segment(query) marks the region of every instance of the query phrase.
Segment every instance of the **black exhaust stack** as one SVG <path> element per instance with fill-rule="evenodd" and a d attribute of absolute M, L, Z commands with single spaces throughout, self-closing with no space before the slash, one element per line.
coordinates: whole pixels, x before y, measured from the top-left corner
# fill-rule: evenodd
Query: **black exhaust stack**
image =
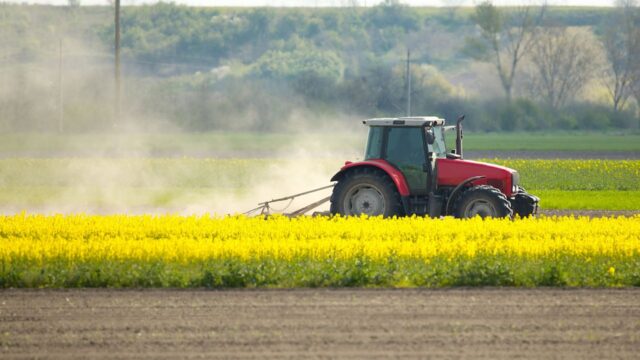
<path fill-rule="evenodd" d="M 465 118 L 465 115 L 461 115 L 457 120 L 456 127 L 456 154 L 458 154 L 462 159 L 463 155 L 462 137 L 463 138 L 462 122 Z"/>

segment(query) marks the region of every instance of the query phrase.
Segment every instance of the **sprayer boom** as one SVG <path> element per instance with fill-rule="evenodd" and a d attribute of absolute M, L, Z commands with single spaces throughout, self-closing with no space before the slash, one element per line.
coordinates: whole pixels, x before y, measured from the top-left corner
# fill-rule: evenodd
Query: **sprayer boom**
<path fill-rule="evenodd" d="M 257 207 L 244 213 L 244 215 L 251 215 L 259 210 L 261 215 L 271 215 L 272 208 L 270 204 L 289 200 L 289 203 L 284 208 L 276 211 L 284 211 L 289 207 L 295 198 L 303 196 L 323 190 L 332 188 L 336 185 L 334 184 L 329 185 L 299 193 L 259 203 Z M 332 196 L 329 196 L 307 205 L 299 209 L 289 213 L 282 213 L 286 216 L 293 217 L 302 215 L 307 212 L 329 201 Z"/>

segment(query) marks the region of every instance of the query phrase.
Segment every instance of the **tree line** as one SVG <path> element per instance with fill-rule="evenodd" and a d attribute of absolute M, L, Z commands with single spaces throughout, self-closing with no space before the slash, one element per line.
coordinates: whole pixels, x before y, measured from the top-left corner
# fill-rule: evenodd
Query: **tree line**
<path fill-rule="evenodd" d="M 569 10 L 543 6 L 499 8 L 487 1 L 472 8 L 446 9 L 414 8 L 389 0 L 372 8 L 349 7 L 337 9 L 250 9 L 196 8 L 163 3 L 150 6 L 126 7 L 122 9 L 122 42 L 125 83 L 124 109 L 130 120 L 150 124 L 161 122 L 189 130 L 285 130 L 294 117 L 326 122 L 347 117 L 400 116 L 406 113 L 407 96 L 411 95 L 411 114 L 439 115 L 450 119 L 466 112 L 471 129 L 490 131 L 579 129 L 637 128 L 640 97 L 640 29 L 638 8 L 631 0 L 620 1 L 614 9 Z M 16 66 L 2 76 L 17 85 L 0 93 L 2 127 L 5 131 L 49 128 L 43 118 L 60 109 L 71 130 L 85 131 L 111 126 L 110 57 L 75 60 L 69 55 L 63 60 L 69 73 L 89 63 L 96 69 L 72 77 L 59 87 L 67 94 L 62 105 L 42 98 L 57 98 L 57 61 L 51 61 L 51 53 L 58 53 L 50 31 L 35 31 L 65 20 L 66 28 L 55 34 L 66 43 L 82 44 L 82 53 L 111 54 L 114 30 L 108 9 L 71 6 L 66 9 L 39 9 L 48 15 L 37 18 L 28 11 L 35 7 L 0 6 L 9 45 L 18 55 L 5 57 L 4 63 Z M 32 64 L 44 64 L 52 81 L 44 85 L 32 79 Z M 406 50 L 411 50 L 410 64 L 411 94 L 407 93 Z M 10 34 L 23 34 L 19 42 Z"/>

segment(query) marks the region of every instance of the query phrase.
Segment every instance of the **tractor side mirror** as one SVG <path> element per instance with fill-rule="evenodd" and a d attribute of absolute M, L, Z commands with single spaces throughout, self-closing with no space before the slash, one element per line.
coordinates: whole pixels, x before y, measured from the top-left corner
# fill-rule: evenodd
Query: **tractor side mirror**
<path fill-rule="evenodd" d="M 435 135 L 433 131 L 433 129 L 426 129 L 425 134 L 427 144 L 432 145 L 434 144 L 435 140 Z"/>

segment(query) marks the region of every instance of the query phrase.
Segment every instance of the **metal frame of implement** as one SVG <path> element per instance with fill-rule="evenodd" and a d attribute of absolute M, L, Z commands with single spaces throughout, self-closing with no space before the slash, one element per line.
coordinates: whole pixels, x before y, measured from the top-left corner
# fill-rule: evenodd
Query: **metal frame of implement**
<path fill-rule="evenodd" d="M 336 185 L 334 184 L 329 185 L 284 197 L 258 203 L 259 206 L 244 213 L 244 215 L 250 215 L 259 210 L 261 215 L 270 215 L 272 209 L 271 204 L 277 202 L 289 200 L 289 202 L 283 209 L 275 211 L 284 211 L 289 207 L 295 198 L 327 189 L 332 188 Z M 325 203 L 330 200 L 331 196 L 329 196 L 289 213 L 284 213 L 285 216 L 293 217 L 302 215 L 307 212 Z"/>

